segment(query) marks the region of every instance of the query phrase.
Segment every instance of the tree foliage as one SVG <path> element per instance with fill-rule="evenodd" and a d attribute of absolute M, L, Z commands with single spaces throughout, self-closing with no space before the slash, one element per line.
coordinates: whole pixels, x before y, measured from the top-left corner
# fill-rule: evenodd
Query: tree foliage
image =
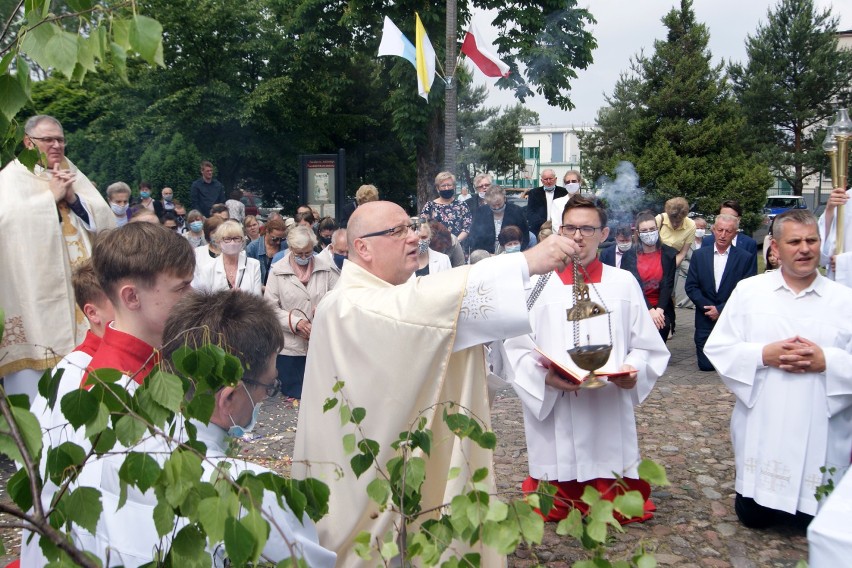
<path fill-rule="evenodd" d="M 757 31 L 746 39 L 747 63 L 730 65 L 736 96 L 747 118 L 749 147 L 771 166 L 773 173 L 791 184 L 796 195 L 802 195 L 803 179 L 825 168 L 826 159 L 820 145 L 824 137 L 824 126 L 833 113 L 833 104 L 847 105 L 852 91 L 852 50 L 838 50 L 838 17 L 832 15 L 831 9 L 818 10 L 812 0 L 781 0 L 767 15 L 767 21 L 759 25 Z"/>
<path fill-rule="evenodd" d="M 667 32 L 666 40 L 656 40 L 652 56 L 637 55 L 628 74 L 623 74 L 609 100 L 610 106 L 598 112 L 601 132 L 583 138 L 582 150 L 595 169 L 592 173 L 611 172 L 619 161 L 626 160 L 634 163 L 648 198 L 660 204 L 671 197 L 684 196 L 698 212 L 715 212 L 723 199 L 737 198 L 748 213 L 743 221 L 746 228 L 754 228 L 759 221 L 758 214 L 772 180 L 766 166 L 748 154 L 743 144 L 745 120 L 732 94 L 721 65 L 713 66 L 708 46 L 709 34 L 705 26 L 696 21 L 691 0 L 681 0 L 679 9 L 672 9 L 663 19 Z"/>
<path fill-rule="evenodd" d="M 9 12 L 4 12 L 0 37 L 0 166 L 12 160 L 23 134 L 22 127 L 14 118 L 30 101 L 32 89 L 31 75 L 34 67 L 81 83 L 88 74 L 103 68 L 126 80 L 128 58 L 139 57 L 150 65 L 163 65 L 162 38 L 162 27 L 158 21 L 137 12 L 131 4 L 124 2 L 96 2 L 92 0 L 77 0 L 55 3 L 48 0 L 29 0 L 9 5 Z M 67 92 L 72 99 L 78 93 Z"/>

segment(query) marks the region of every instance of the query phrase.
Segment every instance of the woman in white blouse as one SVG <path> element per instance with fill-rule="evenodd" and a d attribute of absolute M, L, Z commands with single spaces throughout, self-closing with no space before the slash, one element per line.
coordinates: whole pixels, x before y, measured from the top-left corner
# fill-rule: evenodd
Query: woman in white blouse
<path fill-rule="evenodd" d="M 212 292 L 230 289 L 261 295 L 260 265 L 259 261 L 248 257 L 244 251 L 246 239 L 242 225 L 234 220 L 230 220 L 222 223 L 211 236 L 216 245 L 221 251 L 221 255 L 198 270 L 192 284 L 195 289 Z"/>

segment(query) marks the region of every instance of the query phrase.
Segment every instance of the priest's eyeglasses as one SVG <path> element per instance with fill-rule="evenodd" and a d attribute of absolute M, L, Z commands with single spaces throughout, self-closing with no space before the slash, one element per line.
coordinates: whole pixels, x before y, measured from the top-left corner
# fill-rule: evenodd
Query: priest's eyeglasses
<path fill-rule="evenodd" d="M 252 380 L 243 378 L 242 382 L 248 385 L 262 387 L 265 391 L 267 397 L 270 398 L 274 397 L 279 391 L 279 384 L 276 380 L 273 384 L 267 384 Z"/>
<path fill-rule="evenodd" d="M 51 147 L 54 143 L 60 144 L 58 145 L 63 146 L 66 144 L 66 139 L 63 137 L 35 137 L 30 135 L 26 135 L 32 140 L 41 141 Z"/>
<path fill-rule="evenodd" d="M 401 239 L 407 237 L 410 231 L 415 232 L 419 230 L 420 224 L 419 220 L 418 221 L 400 225 L 384 230 L 366 234 L 359 237 L 361 239 L 370 237 L 381 236 L 386 236 L 386 235 Z"/>
<path fill-rule="evenodd" d="M 583 237 L 591 237 L 594 235 L 596 230 L 603 228 L 601 227 L 585 226 L 563 225 L 560 228 L 560 234 L 564 236 L 573 236 L 578 230 Z"/>

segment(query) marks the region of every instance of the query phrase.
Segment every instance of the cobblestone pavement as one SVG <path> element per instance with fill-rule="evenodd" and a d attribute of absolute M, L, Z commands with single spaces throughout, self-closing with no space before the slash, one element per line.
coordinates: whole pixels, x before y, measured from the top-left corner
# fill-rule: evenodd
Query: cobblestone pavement
<path fill-rule="evenodd" d="M 740 525 L 733 510 L 734 460 L 729 437 L 729 420 L 734 400 L 715 373 L 703 373 L 697 370 L 692 332 L 693 311 L 677 309 L 677 334 L 668 343 L 672 355 L 668 369 L 644 404 L 636 412 L 642 455 L 665 466 L 671 486 L 655 489 L 652 497 L 658 509 L 655 518 L 645 523 L 628 525 L 625 533 L 616 535 L 611 551 L 611 560 L 629 558 L 640 544 L 654 553 L 661 566 L 733 568 L 790 567 L 807 558 L 807 542 L 803 531 L 784 527 L 762 531 L 750 530 Z M 500 492 L 517 492 L 528 471 L 522 412 L 519 400 L 510 388 L 498 394 L 492 409 L 492 421 L 499 442 L 493 459 Z M 279 396 L 264 404 L 254 439 L 244 444 L 242 450 L 244 456 L 285 474 L 289 472 L 299 405 Z M 578 543 L 571 538 L 555 535 L 555 524 L 547 524 L 543 543 L 532 550 L 521 549 L 509 558 L 509 566 L 524 568 L 538 564 L 555 568 L 568 566 L 585 555 Z M 15 553 L 14 540 L 8 533 L 3 536 L 10 553 Z"/>
<path fill-rule="evenodd" d="M 628 525 L 625 533 L 617 535 L 610 559 L 629 558 L 639 544 L 654 552 L 658 563 L 663 566 L 723 568 L 794 567 L 798 561 L 807 559 L 807 542 L 803 531 L 785 527 L 756 532 L 740 525 L 733 510 L 734 484 L 734 460 L 729 435 L 729 421 L 734 400 L 715 372 L 704 373 L 697 370 L 693 338 L 693 310 L 677 309 L 677 333 L 668 343 L 672 356 L 667 371 L 644 404 L 637 411 L 637 424 L 642 455 L 665 466 L 671 486 L 655 489 L 652 497 L 658 509 L 655 518 L 645 523 Z M 494 459 L 499 491 L 518 492 L 521 482 L 528 474 L 522 412 L 519 400 L 510 388 L 498 394 L 492 409 L 492 423 L 499 440 Z M 288 467 L 295 434 L 297 406 L 279 397 L 263 407 L 257 439 L 246 445 L 245 453 L 281 471 Z M 532 550 L 520 549 L 509 560 L 509 566 L 524 567 L 540 564 L 551 567 L 569 566 L 576 560 L 584 558 L 582 549 L 572 538 L 555 535 L 555 524 L 548 524 L 543 544 Z"/>

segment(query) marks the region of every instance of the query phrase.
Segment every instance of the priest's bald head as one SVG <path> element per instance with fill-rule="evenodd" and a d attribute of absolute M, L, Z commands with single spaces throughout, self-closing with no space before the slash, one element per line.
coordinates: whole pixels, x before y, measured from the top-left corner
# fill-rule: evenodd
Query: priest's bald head
<path fill-rule="evenodd" d="M 404 283 L 411 277 L 418 265 L 417 257 L 419 236 L 413 229 L 415 225 L 401 207 L 389 201 L 376 201 L 362 204 L 356 208 L 349 221 L 347 230 L 349 247 L 348 259 L 384 281 L 395 285 Z"/>

